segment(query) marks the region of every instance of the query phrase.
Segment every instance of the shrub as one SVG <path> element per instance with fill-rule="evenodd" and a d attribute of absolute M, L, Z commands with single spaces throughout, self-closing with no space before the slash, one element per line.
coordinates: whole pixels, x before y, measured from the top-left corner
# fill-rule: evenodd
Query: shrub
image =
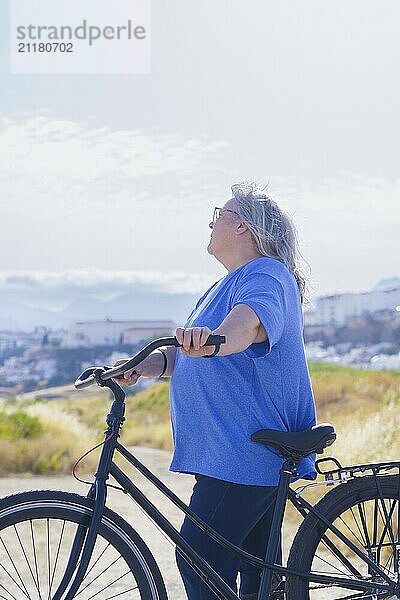
<path fill-rule="evenodd" d="M 38 474 L 58 473 L 64 471 L 65 464 L 69 462 L 68 450 L 60 449 L 45 455 L 39 456 L 37 460 L 33 463 L 32 468 L 33 473 Z"/>
<path fill-rule="evenodd" d="M 28 405 L 25 410 L 18 410 L 14 412 L 0 411 L 0 476 L 6 476 L 15 473 L 24 473 L 28 472 L 38 474 L 53 473 L 67 473 L 80 455 L 95 443 L 94 435 L 81 423 L 71 415 L 67 415 L 54 404 L 51 408 L 40 403 Z M 83 470 L 90 472 L 94 470 L 98 454 L 94 452 L 83 463 Z"/>
<path fill-rule="evenodd" d="M 32 416 L 21 410 L 15 412 L 9 413 L 0 410 L 0 438 L 10 440 L 31 439 L 37 437 L 43 433 L 43 427 L 40 421 L 36 416 Z"/>

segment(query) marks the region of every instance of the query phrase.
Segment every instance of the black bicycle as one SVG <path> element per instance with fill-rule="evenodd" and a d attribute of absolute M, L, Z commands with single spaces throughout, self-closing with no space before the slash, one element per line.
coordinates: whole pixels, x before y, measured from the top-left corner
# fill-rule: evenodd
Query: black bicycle
<path fill-rule="evenodd" d="M 222 537 L 194 514 L 187 506 L 117 440 L 124 420 L 125 393 L 114 379 L 133 368 L 158 347 L 179 344 L 174 337 L 155 339 L 126 363 L 115 368 L 97 367 L 86 369 L 74 384 L 79 389 L 94 384 L 107 387 L 113 392 L 113 402 L 106 420 L 107 428 L 95 477 L 87 497 L 59 491 L 32 491 L 5 497 L 0 504 L 0 598 L 7 600 L 35 599 L 52 600 L 129 598 L 147 600 L 167 600 L 167 594 L 160 571 L 149 549 L 134 529 L 117 514 L 105 506 L 109 476 L 138 504 L 174 543 L 198 574 L 221 600 L 238 600 L 238 596 L 188 544 L 171 524 L 114 462 L 114 453 L 120 454 L 212 538 L 263 571 L 257 600 L 280 598 L 291 600 L 369 599 L 400 599 L 400 549 L 399 538 L 400 462 L 378 463 L 343 467 L 333 458 L 317 460 L 317 469 L 324 477 L 323 481 L 310 483 L 294 490 L 288 486 L 300 460 L 311 453 L 320 453 L 336 439 L 332 425 L 324 424 L 307 431 L 292 433 L 263 429 L 253 434 L 253 442 L 270 445 L 281 452 L 284 458 L 277 494 L 270 537 L 264 559 L 248 554 Z M 304 518 L 294 539 L 286 566 L 276 564 L 277 547 L 287 498 Z M 334 486 L 313 506 L 302 496 L 304 489 L 316 485 Z M 206 345 L 219 345 L 225 341 L 223 336 L 210 335 Z M 323 470 L 327 460 L 334 461 L 335 469 Z M 275 579 L 281 580 L 274 590 Z"/>

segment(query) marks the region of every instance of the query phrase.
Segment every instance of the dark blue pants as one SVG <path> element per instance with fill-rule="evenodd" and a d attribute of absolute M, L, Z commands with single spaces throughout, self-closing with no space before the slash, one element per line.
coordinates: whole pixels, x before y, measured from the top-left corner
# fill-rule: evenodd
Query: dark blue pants
<path fill-rule="evenodd" d="M 248 552 L 264 559 L 276 496 L 277 487 L 244 485 L 227 482 L 202 475 L 197 475 L 189 506 L 192 510 L 215 530 L 227 539 Z M 240 585 L 239 596 L 258 593 L 261 571 L 255 567 L 240 560 L 235 554 L 211 539 L 186 516 L 181 529 L 181 534 L 190 544 L 214 569 L 237 594 L 236 575 L 240 573 Z M 189 600 L 218 600 L 216 596 L 193 570 L 178 549 L 176 555 L 177 564 L 182 577 Z M 279 547 L 277 560 L 281 563 L 281 551 Z"/>

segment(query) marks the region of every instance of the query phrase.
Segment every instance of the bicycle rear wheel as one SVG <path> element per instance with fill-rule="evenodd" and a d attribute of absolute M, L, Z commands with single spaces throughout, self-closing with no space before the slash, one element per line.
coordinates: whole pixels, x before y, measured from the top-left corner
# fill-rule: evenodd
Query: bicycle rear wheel
<path fill-rule="evenodd" d="M 341 485 L 327 493 L 315 507 L 352 542 L 362 553 L 370 558 L 384 570 L 394 582 L 398 582 L 400 549 L 399 534 L 399 476 L 379 476 L 382 498 L 379 493 L 373 476 L 360 477 Z M 309 514 L 301 525 L 293 542 L 288 561 L 288 567 L 303 572 L 309 571 L 338 578 L 383 582 L 371 569 L 371 568 L 329 530 L 326 525 L 312 514 Z M 371 593 L 333 584 L 320 584 L 307 581 L 298 577 L 288 576 L 286 583 L 287 600 L 316 600 L 365 599 L 398 598 L 392 593 L 380 593 L 377 588 L 375 595 Z M 336 555 L 336 549 L 340 550 L 344 556 Z"/>
<path fill-rule="evenodd" d="M 17 494 L 3 499 L 0 503 L 0 598 L 7 600 L 26 600 L 30 599 L 51 600 L 65 571 L 75 533 L 79 524 L 88 527 L 93 508 L 93 501 L 75 494 L 45 490 Z M 112 598 L 135 600 L 168 600 L 161 574 L 148 547 L 130 525 L 115 513 L 105 508 L 91 561 L 84 579 L 75 597 L 81 600 L 108 600 Z"/>

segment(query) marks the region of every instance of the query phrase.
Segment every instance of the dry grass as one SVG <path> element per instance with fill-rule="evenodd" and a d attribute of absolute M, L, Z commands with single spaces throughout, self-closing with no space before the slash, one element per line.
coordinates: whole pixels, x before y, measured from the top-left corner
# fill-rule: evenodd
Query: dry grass
<path fill-rule="evenodd" d="M 329 447 L 320 458 L 330 456 L 337 458 L 343 466 L 390 460 L 400 460 L 400 442 L 398 438 L 398 432 L 400 424 L 400 372 L 387 372 L 368 371 L 323 364 L 312 364 L 310 370 L 317 407 L 318 423 L 329 422 L 334 425 L 337 435 L 337 439 L 333 446 Z M 315 502 L 331 488 L 321 486 L 307 490 L 305 497 L 311 502 Z M 299 521 L 297 513 L 289 506 L 288 517 L 292 522 Z M 306 484 L 306 480 L 301 480 L 294 486 Z M 331 462 L 326 468 L 335 468 Z M 324 477 L 320 476 L 318 480 L 322 481 Z"/>
<path fill-rule="evenodd" d="M 121 439 L 124 444 L 129 445 L 138 445 L 152 447 L 162 449 L 172 450 L 172 435 L 169 412 L 169 384 L 165 382 L 157 382 L 146 390 L 139 393 L 133 397 L 127 399 L 126 422 L 123 427 Z"/>
<path fill-rule="evenodd" d="M 5 409 L 7 413 L 19 412 L 37 418 L 40 425 L 40 434 L 22 439 L 7 439 L 8 432 L 0 430 L 0 476 L 26 472 L 40 474 L 47 473 L 52 474 L 69 472 L 77 459 L 87 450 L 103 439 L 106 426 L 105 420 L 111 404 L 109 396 L 102 391 L 98 395 L 82 393 L 78 394 L 67 387 L 63 395 L 62 390 L 57 389 L 57 398 L 36 400 L 32 393 L 14 402 L 5 402 Z M 169 416 L 169 385 L 165 382 L 157 382 L 150 388 L 133 396 L 128 396 L 126 402 L 126 420 L 122 432 L 122 442 L 126 445 L 139 445 L 164 449 L 172 449 L 172 440 Z M 92 473 L 97 463 L 98 451 L 85 458 L 79 472 Z"/>
<path fill-rule="evenodd" d="M 29 472 L 38 474 L 49 473 L 66 473 L 70 471 L 77 458 L 89 447 L 93 445 L 93 437 L 84 425 L 55 406 L 48 406 L 40 403 L 27 406 L 24 411 L 29 415 L 37 417 L 42 426 L 43 433 L 37 436 L 23 438 L 16 440 L 0 439 L 0 477 L 15 473 Z M 95 457 L 89 457 L 85 463 L 85 470 L 92 470 L 95 464 Z"/>
<path fill-rule="evenodd" d="M 337 432 L 337 440 L 329 452 L 334 454 L 344 464 L 400 459 L 400 444 L 397 433 L 400 422 L 400 372 L 393 372 L 366 371 L 326 365 L 311 365 L 311 373 L 319 422 L 332 422 Z"/>
<path fill-rule="evenodd" d="M 169 384 L 165 382 L 156 382 L 146 390 L 126 398 L 126 410 L 125 415 L 126 419 L 122 429 L 121 440 L 126 445 L 138 445 L 163 449 L 172 449 L 172 439 L 169 412 Z M 53 407 L 55 406 L 71 419 L 71 427 L 74 422 L 83 425 L 86 433 L 91 432 L 93 439 L 100 441 L 106 426 L 105 420 L 111 404 L 110 399 L 104 396 L 87 396 L 82 392 L 80 397 L 68 396 L 64 400 L 49 401 L 32 405 Z"/>
<path fill-rule="evenodd" d="M 311 364 L 310 369 L 317 408 L 319 422 L 328 421 L 334 423 L 338 436 L 337 443 L 328 450 L 344 464 L 396 459 L 400 458 L 400 442 L 397 434 L 400 423 L 400 372 L 387 372 L 365 371 L 322 364 Z M 43 399 L 35 401 L 33 394 L 14 403 L 5 404 L 8 411 L 22 409 L 32 416 L 36 416 L 42 425 L 43 433 L 33 439 L 10 440 L 2 438 L 0 429 L 0 476 L 15 472 L 54 473 L 67 472 L 75 460 L 87 449 L 102 440 L 105 427 L 105 419 L 110 406 L 110 400 L 103 390 L 78 393 L 66 388 L 64 393 L 58 388 L 56 399 Z M 126 399 L 126 419 L 122 431 L 121 441 L 126 445 L 137 445 L 172 450 L 172 439 L 169 412 L 169 383 L 157 382 L 151 387 Z M 89 472 L 95 464 L 97 454 L 86 459 L 84 465 Z"/>

